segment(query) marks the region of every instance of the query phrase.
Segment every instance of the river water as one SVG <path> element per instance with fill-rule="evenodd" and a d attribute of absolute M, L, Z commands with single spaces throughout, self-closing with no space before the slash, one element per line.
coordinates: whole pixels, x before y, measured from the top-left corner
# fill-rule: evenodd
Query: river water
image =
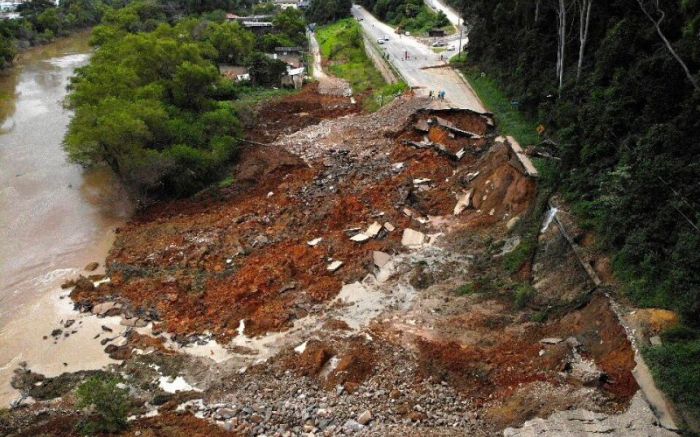
<path fill-rule="evenodd" d="M 113 239 L 113 230 L 130 214 L 130 207 L 109 170 L 85 171 L 79 166 L 68 162 L 61 144 L 72 114 L 63 105 L 69 80 L 76 68 L 89 62 L 90 50 L 84 33 L 23 53 L 16 66 L 0 75 L 0 407 L 18 395 L 9 386 L 9 380 L 18 363 L 25 361 L 33 369 L 49 375 L 85 368 L 98 368 L 108 362 L 96 340 L 88 343 L 99 329 L 100 322 L 71 312 L 70 303 L 59 285 L 64 281 L 79 274 L 87 263 L 97 261 L 102 264 Z M 61 320 L 80 319 L 78 332 L 57 341 L 43 339 Z"/>

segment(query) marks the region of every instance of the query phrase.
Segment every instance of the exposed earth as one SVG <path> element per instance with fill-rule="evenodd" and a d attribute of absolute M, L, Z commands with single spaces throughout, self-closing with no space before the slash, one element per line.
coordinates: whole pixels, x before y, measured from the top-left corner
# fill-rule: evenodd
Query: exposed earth
<path fill-rule="evenodd" d="M 107 277 L 82 278 L 65 285 L 77 308 L 100 317 L 120 316 L 127 333 L 113 337 L 108 329 L 97 339 L 119 363 L 103 371 L 122 375 L 135 403 L 127 435 L 496 435 L 578 435 L 601 432 L 624 435 L 676 435 L 662 425 L 636 381 L 634 338 L 619 321 L 619 308 L 606 296 L 605 261 L 595 258 L 602 283 L 596 285 L 559 229 L 563 220 L 541 224 L 548 203 L 498 130 L 490 114 L 454 109 L 426 98 L 404 95 L 374 114 L 363 114 L 347 97 L 320 95 L 312 85 L 298 94 L 261 107 L 230 185 L 212 188 L 192 198 L 152 206 L 121 228 L 106 263 Z M 47 378 L 32 372 L 30 363 L 17 369 L 14 384 L 26 397 L 0 420 L 2 435 L 71 435 L 79 418 L 72 389 L 93 371 Z M 518 258 L 532 228 L 540 230 L 535 255 Z M 47 333 L 47 348 L 80 326 L 62 325 L 59 333 Z M 666 319 L 649 315 L 649 332 Z"/>

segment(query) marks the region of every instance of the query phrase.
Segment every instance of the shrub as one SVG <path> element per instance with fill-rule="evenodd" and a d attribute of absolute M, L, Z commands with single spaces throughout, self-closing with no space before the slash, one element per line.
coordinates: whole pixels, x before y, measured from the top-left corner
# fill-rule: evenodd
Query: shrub
<path fill-rule="evenodd" d="M 78 402 L 77 407 L 88 410 L 92 409 L 92 414 L 80 424 L 80 431 L 86 434 L 105 433 L 115 433 L 127 428 L 127 416 L 130 405 L 127 390 L 118 387 L 119 380 L 111 377 L 91 377 L 80 386 L 77 391 Z"/>
<path fill-rule="evenodd" d="M 533 286 L 527 283 L 521 283 L 516 289 L 514 295 L 514 303 L 516 308 L 522 309 L 530 303 L 536 295 L 536 291 Z"/>

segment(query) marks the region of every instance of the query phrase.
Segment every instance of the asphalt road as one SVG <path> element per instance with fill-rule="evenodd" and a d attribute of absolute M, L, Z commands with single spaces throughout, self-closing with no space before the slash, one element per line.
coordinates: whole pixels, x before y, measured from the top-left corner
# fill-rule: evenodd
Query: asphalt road
<path fill-rule="evenodd" d="M 357 19 L 361 19 L 360 23 L 363 29 L 370 39 L 375 42 L 380 38 L 388 38 L 388 41 L 380 45 L 384 52 L 389 54 L 389 60 L 401 73 L 409 86 L 416 88 L 416 93 L 426 95 L 432 90 L 436 93 L 442 90 L 446 92 L 446 100 L 453 106 L 470 109 L 481 112 L 486 112 L 485 108 L 469 85 L 452 69 L 446 66 L 446 61 L 441 59 L 440 54 L 434 53 L 432 49 L 412 37 L 396 34 L 393 28 L 380 21 L 359 5 L 354 5 L 352 9 L 353 16 Z"/>

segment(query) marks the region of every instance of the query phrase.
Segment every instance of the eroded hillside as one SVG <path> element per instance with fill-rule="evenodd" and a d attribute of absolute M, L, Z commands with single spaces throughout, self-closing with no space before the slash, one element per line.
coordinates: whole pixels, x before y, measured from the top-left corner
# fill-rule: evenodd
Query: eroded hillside
<path fill-rule="evenodd" d="M 108 352 L 124 362 L 119 367 L 138 405 L 131 431 L 163 426 L 186 430 L 198 429 L 191 415 L 241 435 L 341 434 L 412 435 L 490 435 L 560 411 L 582 411 L 592 424 L 625 422 L 635 431 L 664 434 L 639 392 L 633 373 L 635 352 L 607 297 L 592 284 L 553 224 L 543 228 L 536 257 L 524 259 L 513 269 L 505 266 L 523 243 L 526 224 L 538 221 L 544 200 L 538 197 L 537 180 L 529 176 L 506 139 L 499 137 L 492 116 L 444 106 L 428 99 L 405 95 L 374 114 L 360 114 L 347 98 L 320 96 L 311 90 L 267 106 L 258 114 L 260 130 L 248 132 L 252 140 L 233 173 L 232 185 L 203 192 L 191 199 L 154 206 L 121 229 L 108 259 L 108 282 L 79 281 L 71 294 L 78 307 L 101 316 L 120 316 L 130 329 L 125 336 L 105 342 Z M 578 426 L 575 418 L 564 418 L 544 430 L 552 433 Z M 32 372 L 18 373 L 17 384 L 32 395 Z M 622 416 L 633 400 L 633 425 Z M 509 429 L 510 434 L 527 433 L 535 424 L 521 430 Z M 54 394 L 62 396 L 72 385 L 66 384 Z M 177 394 L 170 384 L 181 381 Z"/>

